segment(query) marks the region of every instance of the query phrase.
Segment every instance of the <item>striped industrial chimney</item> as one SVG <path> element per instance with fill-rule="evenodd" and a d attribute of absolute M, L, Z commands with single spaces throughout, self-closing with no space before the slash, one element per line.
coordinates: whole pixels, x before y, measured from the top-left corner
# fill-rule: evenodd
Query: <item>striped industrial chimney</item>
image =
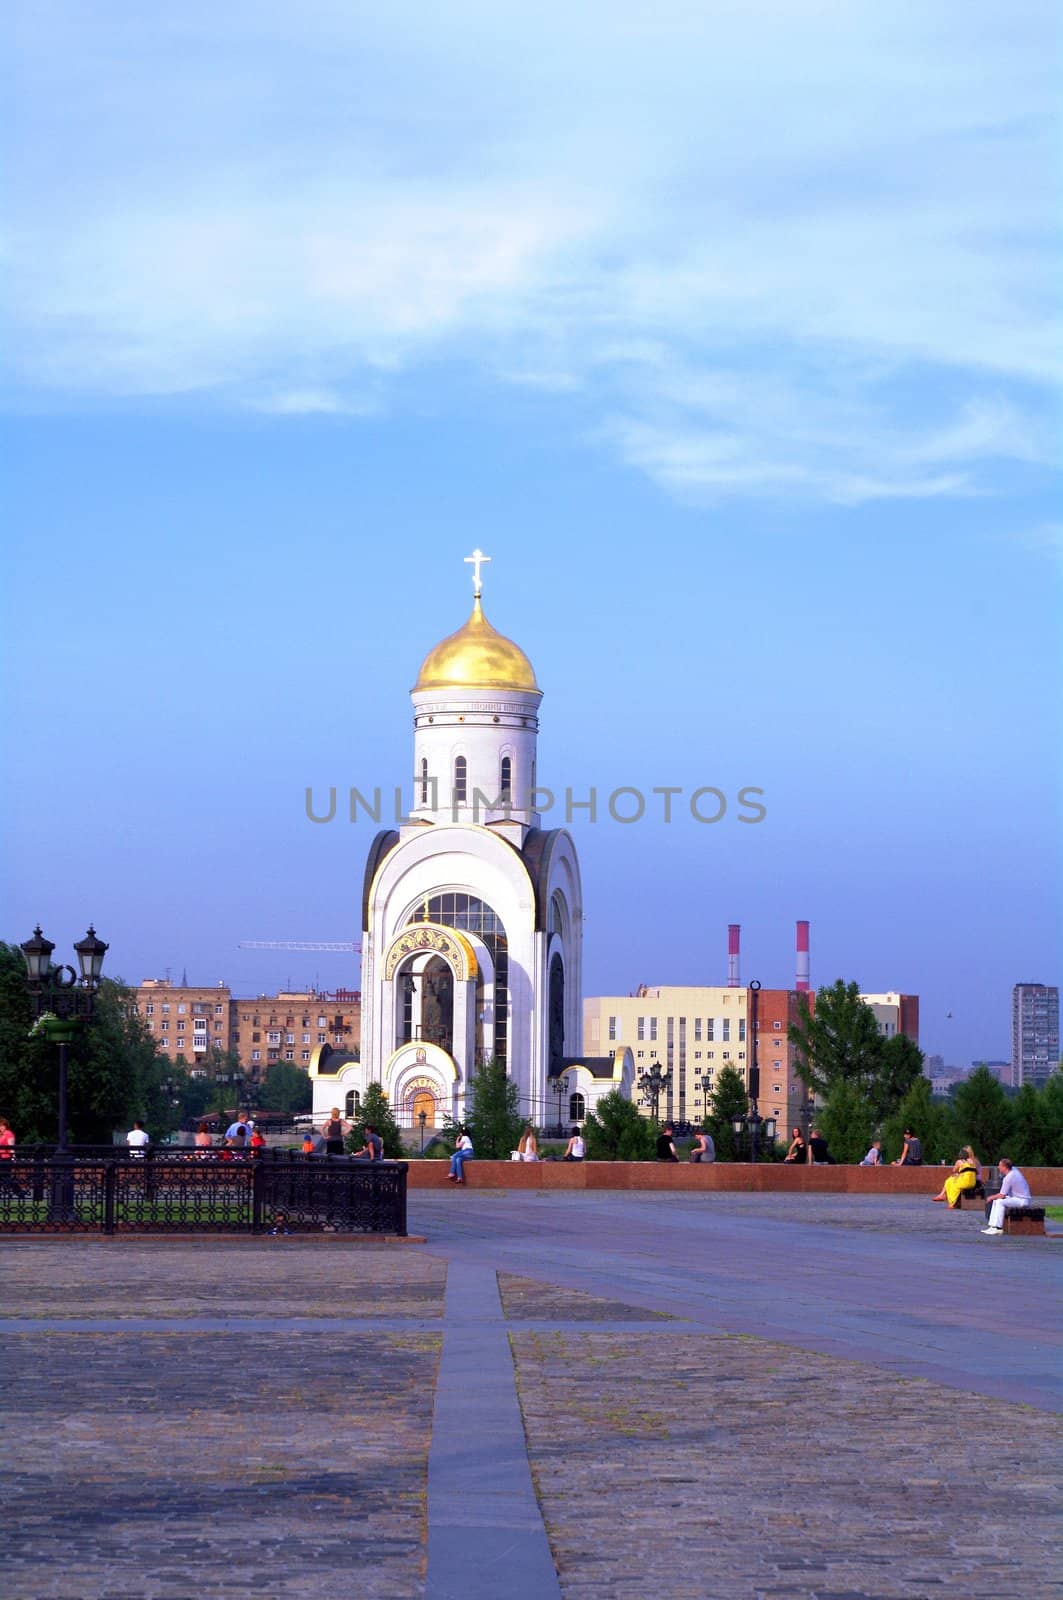
<path fill-rule="evenodd" d="M 740 945 L 740 925 L 731 923 L 728 927 L 728 987 L 738 987 L 740 982 L 739 973 Z"/>
<path fill-rule="evenodd" d="M 795 986 L 797 991 L 806 993 L 810 990 L 809 973 L 809 921 L 797 920 L 796 925 L 796 982 Z"/>

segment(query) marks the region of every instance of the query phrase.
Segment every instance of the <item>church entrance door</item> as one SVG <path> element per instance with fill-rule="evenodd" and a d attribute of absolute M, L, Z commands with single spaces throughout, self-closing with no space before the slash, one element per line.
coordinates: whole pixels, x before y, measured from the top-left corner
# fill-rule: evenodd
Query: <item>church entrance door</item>
<path fill-rule="evenodd" d="M 414 1094 L 411 1106 L 413 1128 L 420 1128 L 420 1113 L 425 1113 L 425 1121 L 424 1126 L 426 1130 L 435 1128 L 436 1098 L 430 1091 L 420 1090 Z"/>

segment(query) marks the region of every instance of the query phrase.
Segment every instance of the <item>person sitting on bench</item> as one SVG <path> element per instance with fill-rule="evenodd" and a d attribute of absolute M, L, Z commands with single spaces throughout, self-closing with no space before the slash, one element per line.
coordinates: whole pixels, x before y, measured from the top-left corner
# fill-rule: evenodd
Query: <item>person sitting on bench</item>
<path fill-rule="evenodd" d="M 1031 1199 L 1031 1191 L 1028 1183 L 1021 1171 L 1007 1158 L 1002 1158 L 998 1163 L 998 1170 L 1003 1177 L 1001 1187 L 990 1208 L 988 1226 L 981 1231 L 989 1235 L 1000 1235 L 1002 1231 L 1006 1210 L 1027 1207 Z"/>
<path fill-rule="evenodd" d="M 950 1175 L 945 1180 L 941 1191 L 931 1198 L 936 1202 L 947 1202 L 951 1208 L 959 1207 L 961 1194 L 974 1192 L 980 1188 L 981 1166 L 970 1145 L 963 1147 Z"/>

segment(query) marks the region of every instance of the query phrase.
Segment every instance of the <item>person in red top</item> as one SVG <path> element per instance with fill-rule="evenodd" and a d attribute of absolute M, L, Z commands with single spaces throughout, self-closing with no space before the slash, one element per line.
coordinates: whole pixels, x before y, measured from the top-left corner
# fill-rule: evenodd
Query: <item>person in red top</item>
<path fill-rule="evenodd" d="M 0 1117 L 0 1162 L 12 1162 L 16 1140 L 14 1132 L 6 1118 Z M 23 1191 L 13 1177 L 5 1173 L 0 1173 L 0 1187 L 21 1196 Z"/>

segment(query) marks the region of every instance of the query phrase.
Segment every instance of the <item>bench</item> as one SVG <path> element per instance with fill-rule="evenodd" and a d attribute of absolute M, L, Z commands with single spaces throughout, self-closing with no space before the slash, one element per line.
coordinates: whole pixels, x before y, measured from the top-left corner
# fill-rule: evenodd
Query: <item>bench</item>
<path fill-rule="evenodd" d="M 1045 1211 L 1043 1207 L 1010 1207 L 1005 1210 L 1003 1229 L 1005 1235 L 1045 1236 Z"/>
<path fill-rule="evenodd" d="M 955 1202 L 951 1205 L 950 1209 L 963 1209 L 964 1202 L 982 1205 L 989 1197 L 983 1183 L 980 1178 L 973 1186 L 960 1192 Z"/>

